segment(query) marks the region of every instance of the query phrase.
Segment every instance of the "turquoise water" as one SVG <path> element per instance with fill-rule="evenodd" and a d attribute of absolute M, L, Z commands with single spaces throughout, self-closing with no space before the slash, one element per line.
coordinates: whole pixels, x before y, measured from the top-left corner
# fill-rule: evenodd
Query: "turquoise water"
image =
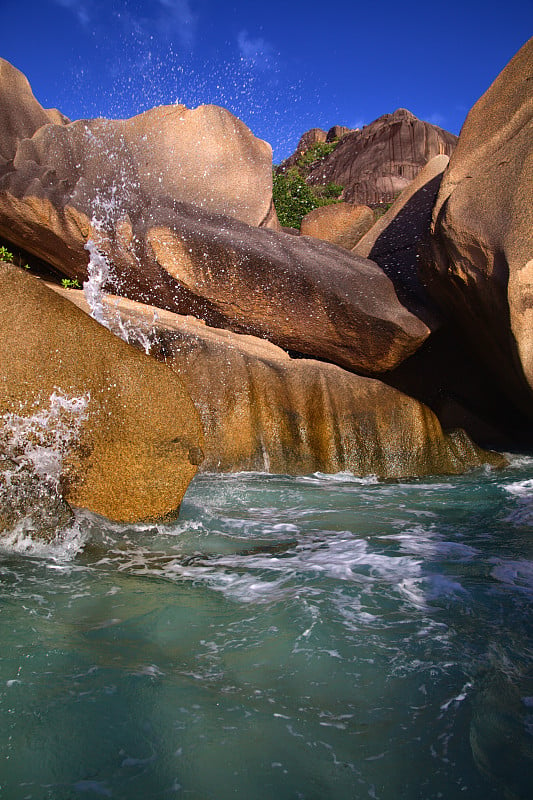
<path fill-rule="evenodd" d="M 399 483 L 380 483 L 347 475 L 292 478 L 255 474 L 198 477 L 190 487 L 178 522 L 169 526 L 120 526 L 83 512 L 62 542 L 39 546 L 13 533 L 0 548 L 0 796 L 2 800 L 87 798 L 225 800 L 376 798 L 380 800 L 533 797 L 533 459 L 524 457 L 504 471 Z"/>

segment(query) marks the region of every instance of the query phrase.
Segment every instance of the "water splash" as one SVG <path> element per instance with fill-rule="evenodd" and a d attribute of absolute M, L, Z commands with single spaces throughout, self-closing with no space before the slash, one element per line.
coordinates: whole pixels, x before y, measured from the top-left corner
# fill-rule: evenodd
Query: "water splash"
<path fill-rule="evenodd" d="M 7 413 L 0 417 L 0 529 L 3 545 L 10 545 L 12 549 L 26 551 L 32 547 L 33 536 L 51 541 L 72 521 L 73 515 L 61 492 L 61 475 L 64 458 L 78 440 L 82 424 L 86 418 L 90 396 L 70 397 L 59 391 L 54 391 L 46 403 L 35 402 L 35 412 L 29 415 L 13 412 Z"/>

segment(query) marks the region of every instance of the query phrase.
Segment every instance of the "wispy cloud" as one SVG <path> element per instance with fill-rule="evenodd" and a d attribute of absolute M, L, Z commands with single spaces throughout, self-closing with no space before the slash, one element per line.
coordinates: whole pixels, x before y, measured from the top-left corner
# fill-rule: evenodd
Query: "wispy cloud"
<path fill-rule="evenodd" d="M 82 26 L 87 26 L 90 21 L 90 17 L 91 5 L 90 0 L 55 0 L 55 3 L 73 12 Z"/>
<path fill-rule="evenodd" d="M 167 38 L 177 36 L 182 46 L 189 50 L 194 46 L 198 17 L 191 8 L 189 0 L 157 0 L 160 8 L 157 23 L 158 33 Z"/>
<path fill-rule="evenodd" d="M 241 30 L 238 35 L 237 40 L 240 56 L 245 65 L 250 68 L 254 68 L 261 71 L 269 69 L 276 65 L 276 54 L 273 46 L 262 37 L 255 38 L 251 38 L 246 30 Z"/>
<path fill-rule="evenodd" d="M 442 127 L 447 118 L 439 112 L 435 111 L 430 115 L 425 118 L 427 122 Z"/>

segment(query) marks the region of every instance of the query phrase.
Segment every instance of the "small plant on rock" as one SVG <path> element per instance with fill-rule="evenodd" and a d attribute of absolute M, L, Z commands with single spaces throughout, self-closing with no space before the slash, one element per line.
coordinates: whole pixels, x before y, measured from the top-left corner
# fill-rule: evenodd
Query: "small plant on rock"
<path fill-rule="evenodd" d="M 6 247 L 2 246 L 0 246 L 0 261 L 8 262 L 12 263 L 14 258 L 14 257 L 13 253 L 9 251 Z"/>
<path fill-rule="evenodd" d="M 67 278 L 63 278 L 61 282 L 61 285 L 65 288 L 76 289 L 80 289 L 81 287 L 79 282 L 77 278 L 71 279 Z"/>

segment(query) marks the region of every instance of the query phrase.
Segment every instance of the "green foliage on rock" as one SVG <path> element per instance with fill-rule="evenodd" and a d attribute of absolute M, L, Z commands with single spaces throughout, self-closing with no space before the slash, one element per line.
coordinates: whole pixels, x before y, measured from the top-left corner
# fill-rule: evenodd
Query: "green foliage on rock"
<path fill-rule="evenodd" d="M 62 288 L 66 288 L 79 289 L 81 288 L 81 286 L 77 278 L 72 279 L 64 278 L 61 281 Z"/>
<path fill-rule="evenodd" d="M 335 140 L 331 142 L 317 142 L 312 145 L 306 150 L 302 154 L 298 160 L 297 165 L 300 170 L 306 172 L 316 165 L 317 162 L 323 159 L 335 149 L 340 140 Z"/>
<path fill-rule="evenodd" d="M 2 261 L 12 263 L 14 258 L 14 256 L 12 252 L 8 250 L 5 246 L 1 246 L 0 249 L 0 261 Z"/>
<path fill-rule="evenodd" d="M 306 181 L 308 174 L 325 158 L 335 149 L 340 140 L 336 140 L 332 142 L 316 142 L 301 154 L 295 166 L 285 170 L 278 168 L 274 170 L 273 181 L 273 199 L 279 221 L 285 227 L 300 229 L 302 218 L 308 213 L 318 207 L 337 202 L 339 197 L 343 190 L 342 186 L 332 183 L 324 185 L 309 185 Z"/>

